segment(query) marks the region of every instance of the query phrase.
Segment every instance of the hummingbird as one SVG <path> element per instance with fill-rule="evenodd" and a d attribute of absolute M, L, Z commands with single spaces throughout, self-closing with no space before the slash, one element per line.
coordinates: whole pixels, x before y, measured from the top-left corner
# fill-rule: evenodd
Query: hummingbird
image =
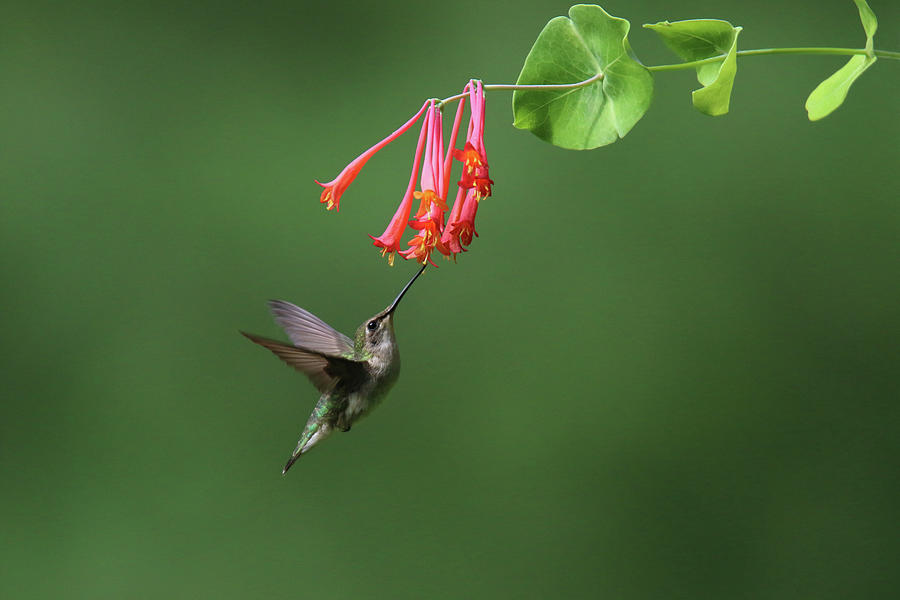
<path fill-rule="evenodd" d="M 393 324 L 393 315 L 399 303 L 414 282 L 425 269 L 424 264 L 388 307 L 361 324 L 356 332 L 354 341 L 337 331 L 311 313 L 287 301 L 271 300 L 268 304 L 276 322 L 286 333 L 293 344 L 289 344 L 244 332 L 240 332 L 252 341 L 268 349 L 290 366 L 306 375 L 321 394 L 310 416 L 294 450 L 283 469 L 284 475 L 300 457 L 326 438 L 336 429 L 346 432 L 350 430 L 353 424 L 372 410 L 393 386 L 399 376 L 400 360 Z"/>

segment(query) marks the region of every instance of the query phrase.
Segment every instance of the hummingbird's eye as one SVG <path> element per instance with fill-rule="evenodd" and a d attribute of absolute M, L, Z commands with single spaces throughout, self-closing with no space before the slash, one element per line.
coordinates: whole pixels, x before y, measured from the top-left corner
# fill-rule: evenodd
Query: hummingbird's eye
<path fill-rule="evenodd" d="M 378 324 L 377 320 L 373 320 L 369 322 L 368 321 L 367 328 L 368 330 L 373 331 L 377 328 Z"/>

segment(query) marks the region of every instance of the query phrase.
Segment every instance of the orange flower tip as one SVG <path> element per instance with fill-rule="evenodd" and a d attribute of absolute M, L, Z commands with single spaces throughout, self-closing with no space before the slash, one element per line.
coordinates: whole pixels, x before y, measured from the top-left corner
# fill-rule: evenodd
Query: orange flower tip
<path fill-rule="evenodd" d="M 404 252 L 412 252 L 416 250 L 420 251 L 424 251 L 428 246 L 428 241 L 424 235 L 421 233 L 409 240 L 407 244 L 411 248 Z"/>

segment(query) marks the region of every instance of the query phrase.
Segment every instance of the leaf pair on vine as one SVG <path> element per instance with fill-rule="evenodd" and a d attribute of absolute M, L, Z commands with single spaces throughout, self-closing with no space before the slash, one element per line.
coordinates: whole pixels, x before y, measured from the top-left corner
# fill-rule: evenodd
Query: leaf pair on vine
<path fill-rule="evenodd" d="M 814 121 L 823 118 L 838 108 L 844 101 L 850 88 L 857 78 L 875 62 L 873 39 L 877 28 L 877 19 L 865 0 L 854 0 L 857 5 L 860 17 L 867 39 L 865 47 L 867 54 L 853 56 L 844 67 L 822 82 L 815 88 L 808 98 L 805 107 L 808 112 L 809 119 Z"/>
<path fill-rule="evenodd" d="M 571 7 L 568 17 L 555 17 L 545 26 L 528 55 L 516 85 L 571 84 L 594 79 L 584 86 L 564 89 L 518 89 L 513 94 L 514 126 L 531 131 L 545 141 L 567 149 L 590 149 L 612 143 L 625 136 L 648 110 L 653 93 L 653 78 L 650 70 L 636 59 L 627 38 L 630 28 L 629 21 L 608 14 L 600 6 L 583 4 Z M 686 63 L 695 68 L 702 87 L 692 93 L 693 104 L 701 113 L 716 116 L 728 113 L 732 88 L 737 71 L 737 40 L 741 29 L 724 20 L 699 19 L 643 25 L 658 34 L 666 45 Z M 806 107 L 810 120 L 819 120 L 841 105 L 854 81 L 876 61 L 873 44 L 877 20 L 865 0 L 855 0 L 867 38 L 865 53 L 853 56 L 845 66 L 818 86 L 807 99 Z"/>
<path fill-rule="evenodd" d="M 645 28 L 655 31 L 669 48 L 686 62 L 701 61 L 722 55 L 726 56 L 724 60 L 702 64 L 696 68 L 698 81 L 704 86 L 692 92 L 693 105 L 702 113 L 712 116 L 718 116 L 728 113 L 732 88 L 737 71 L 737 38 L 742 29 L 722 20 L 704 19 L 702 20 L 689 20 L 672 23 L 665 21 L 654 24 L 644 24 Z"/>

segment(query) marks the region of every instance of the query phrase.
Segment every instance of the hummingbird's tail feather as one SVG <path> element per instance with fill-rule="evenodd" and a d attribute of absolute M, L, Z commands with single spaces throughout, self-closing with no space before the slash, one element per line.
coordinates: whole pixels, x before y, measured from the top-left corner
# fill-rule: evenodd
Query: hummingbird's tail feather
<path fill-rule="evenodd" d="M 283 468 L 282 475 L 285 475 L 290 468 L 300 457 L 302 453 L 300 454 L 292 455 Z"/>
<path fill-rule="evenodd" d="M 331 432 L 331 426 L 326 422 L 311 418 L 304 430 L 292 455 L 284 466 L 282 473 L 284 475 L 290 468 L 302 455 L 310 450 L 315 445 L 327 437 Z"/>

